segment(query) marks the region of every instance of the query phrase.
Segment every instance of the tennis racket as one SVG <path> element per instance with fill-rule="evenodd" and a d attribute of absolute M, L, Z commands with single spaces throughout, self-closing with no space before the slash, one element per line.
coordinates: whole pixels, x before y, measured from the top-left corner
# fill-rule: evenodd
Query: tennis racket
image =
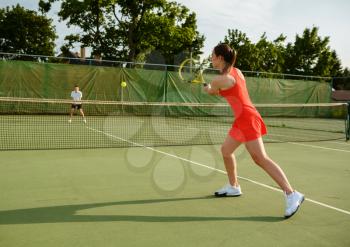
<path fill-rule="evenodd" d="M 180 64 L 178 74 L 179 74 L 179 78 L 184 82 L 190 83 L 193 84 L 200 84 L 204 86 L 208 85 L 207 84 L 204 78 L 204 72 L 208 69 L 209 65 L 208 59 L 201 62 L 197 60 L 191 58 L 187 58 L 189 59 L 186 59 Z"/>

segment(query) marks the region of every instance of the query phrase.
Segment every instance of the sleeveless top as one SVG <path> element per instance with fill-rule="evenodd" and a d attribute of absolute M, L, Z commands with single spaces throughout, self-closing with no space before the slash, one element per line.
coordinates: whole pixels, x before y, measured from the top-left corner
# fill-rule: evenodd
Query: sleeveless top
<path fill-rule="evenodd" d="M 229 133 L 231 137 L 239 141 L 244 142 L 256 139 L 267 133 L 266 127 L 259 113 L 254 106 L 250 99 L 246 85 L 245 79 L 242 73 L 239 69 L 232 67 L 229 74 L 235 78 L 235 84 L 231 87 L 227 89 L 223 90 L 219 90 L 219 94 L 226 99 L 231 107 L 235 117 L 235 120 Z"/>

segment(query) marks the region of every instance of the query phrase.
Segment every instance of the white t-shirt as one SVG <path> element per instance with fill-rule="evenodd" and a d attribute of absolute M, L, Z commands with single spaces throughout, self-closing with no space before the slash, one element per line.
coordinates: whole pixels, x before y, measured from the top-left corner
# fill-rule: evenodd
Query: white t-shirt
<path fill-rule="evenodd" d="M 76 91 L 72 91 L 71 94 L 72 99 L 73 99 L 75 104 L 81 104 L 81 101 L 80 103 L 82 96 L 82 92 L 80 91 L 74 92 Z"/>

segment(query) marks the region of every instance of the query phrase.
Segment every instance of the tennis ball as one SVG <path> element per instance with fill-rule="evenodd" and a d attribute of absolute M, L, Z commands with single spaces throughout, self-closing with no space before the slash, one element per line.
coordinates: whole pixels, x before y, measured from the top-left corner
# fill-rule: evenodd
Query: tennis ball
<path fill-rule="evenodd" d="M 127 85 L 128 84 L 124 81 L 122 81 L 121 84 L 122 87 L 126 87 Z"/>

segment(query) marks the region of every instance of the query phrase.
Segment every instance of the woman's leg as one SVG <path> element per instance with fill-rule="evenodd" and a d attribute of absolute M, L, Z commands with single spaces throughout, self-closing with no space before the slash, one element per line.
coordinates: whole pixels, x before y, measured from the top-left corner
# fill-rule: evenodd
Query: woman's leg
<path fill-rule="evenodd" d="M 237 166 L 235 157 L 233 153 L 239 146 L 241 143 L 237 141 L 228 135 L 225 140 L 221 148 L 221 151 L 223 158 L 229 181 L 229 183 L 233 186 L 237 187 L 239 184 L 237 178 Z"/>
<path fill-rule="evenodd" d="M 279 166 L 272 160 L 267 156 L 262 139 L 263 138 L 259 138 L 259 139 L 245 143 L 247 149 L 250 154 L 255 162 L 257 164 L 261 167 L 270 175 L 286 194 L 285 198 L 286 198 L 285 218 L 288 218 L 295 214 L 304 200 L 304 195 L 296 191 L 293 191 L 293 189 L 289 183 L 287 177 Z"/>
<path fill-rule="evenodd" d="M 283 171 L 278 165 L 277 163 L 270 159 L 266 153 L 262 138 L 258 138 L 258 139 L 251 141 L 245 143 L 246 148 L 257 165 L 258 165 L 267 172 L 280 187 L 286 194 L 289 194 L 293 192 L 293 189 L 289 183 L 289 182 L 286 176 Z"/>

